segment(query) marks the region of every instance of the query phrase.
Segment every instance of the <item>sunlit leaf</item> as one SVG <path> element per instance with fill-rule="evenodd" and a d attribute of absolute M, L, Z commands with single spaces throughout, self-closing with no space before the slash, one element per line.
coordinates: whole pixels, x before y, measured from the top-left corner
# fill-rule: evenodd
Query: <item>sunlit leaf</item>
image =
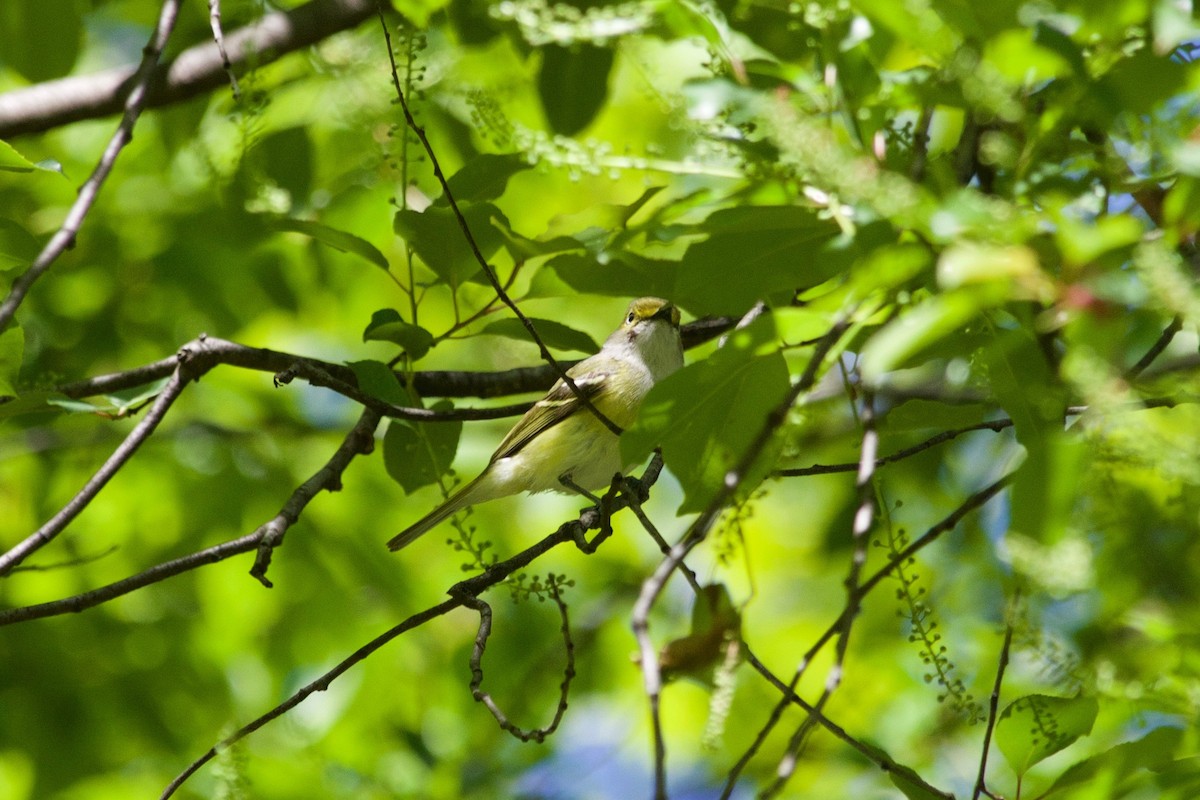
<path fill-rule="evenodd" d="M 682 305 L 697 314 L 742 313 L 759 300 L 781 292 L 788 297 L 797 290 L 818 284 L 829 278 L 837 264 L 833 259 L 820 258 L 822 246 L 837 235 L 837 225 L 800 206 L 780 207 L 746 207 L 721 210 L 710 216 L 701 229 L 709 234 L 708 238 L 688 248 L 673 297 Z"/>
<path fill-rule="evenodd" d="M 1118 745 L 1078 763 L 1069 768 L 1058 777 L 1047 792 L 1051 796 L 1068 787 L 1095 782 L 1099 776 L 1108 776 L 1104 784 L 1113 785 L 1141 769 L 1157 769 L 1170 762 L 1183 737 L 1183 730 L 1175 727 L 1159 727 L 1139 739 Z"/>
<path fill-rule="evenodd" d="M 512 176 L 531 167 L 528 160 L 517 154 L 486 154 L 478 154 L 447 180 L 451 193 L 457 203 L 471 203 L 496 200 L 504 193 Z M 445 195 L 441 195 L 434 201 L 434 205 L 449 207 Z"/>
<path fill-rule="evenodd" d="M 554 271 L 561 280 L 577 291 L 620 297 L 659 296 L 674 298 L 675 280 L 681 269 L 678 262 L 640 257 L 628 254 L 601 262 L 589 256 L 569 253 L 553 257 L 546 266 Z"/>
<path fill-rule="evenodd" d="M 995 730 L 995 742 L 1015 772 L 1021 776 L 1037 763 L 1067 747 L 1081 737 L 1090 733 L 1098 711 L 1098 703 L 1094 698 L 1086 697 L 1065 698 L 1042 695 L 1029 695 L 1013 702 L 1001 712 Z"/>
<path fill-rule="evenodd" d="M 896 319 L 886 325 L 869 340 L 862 350 L 860 367 L 864 380 L 869 384 L 877 383 L 888 372 L 909 365 L 920 356 L 922 352 L 944 338 L 953 336 L 982 312 L 1003 299 L 1008 294 L 1004 286 L 996 284 L 985 284 L 936 295 L 905 311 Z"/>

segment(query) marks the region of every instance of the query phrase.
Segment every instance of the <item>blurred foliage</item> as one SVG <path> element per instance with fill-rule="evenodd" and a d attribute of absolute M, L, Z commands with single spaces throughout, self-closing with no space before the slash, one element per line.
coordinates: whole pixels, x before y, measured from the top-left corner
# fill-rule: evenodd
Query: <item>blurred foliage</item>
<path fill-rule="evenodd" d="M 725 645 L 738 636 L 782 680 L 844 607 L 856 500 L 853 473 L 778 477 L 775 470 L 858 460 L 863 391 L 875 397 L 882 456 L 946 432 L 1007 418 L 880 468 L 871 483 L 878 509 L 866 570 L 874 570 L 988 483 L 1015 469 L 1012 487 L 917 555 L 865 599 L 827 715 L 864 746 L 860 751 L 817 729 L 781 797 L 932 797 L 914 778 L 970 798 L 1006 625 L 1014 628 L 988 768 L 988 789 L 1007 798 L 1190 798 L 1200 795 L 1200 431 L 1196 233 L 1200 228 L 1200 24 L 1189 0 L 858 0 L 575 3 L 397 0 L 387 18 L 397 75 L 483 254 L 557 356 L 575 359 L 615 328 L 627 299 L 649 293 L 673 298 L 690 318 L 767 311 L 726 339 L 689 352 L 688 367 L 657 387 L 622 446 L 639 459 L 661 444 L 668 469 L 646 509 L 671 542 L 707 504 L 836 321 L 847 322 L 816 388 L 791 409 L 712 536 L 689 560 L 706 588 L 699 607 L 683 581 L 673 582 L 651 616 L 651 631 L 677 675 L 662 697 L 672 798 L 713 797 L 766 722 L 779 694 Z M 0 450 L 0 547 L 10 548 L 62 508 L 130 430 L 161 384 L 73 401 L 56 386 L 166 358 L 200 333 L 353 366 L 363 391 L 391 402 L 442 409 L 488 402 L 418 397 L 387 369 L 495 371 L 538 363 L 537 351 L 495 296 L 398 105 L 378 20 L 277 60 L 241 68 L 242 102 L 226 88 L 144 114 L 74 245 L 31 290 L 0 348 Z M 80 800 L 155 796 L 191 760 L 404 617 L 439 602 L 465 566 L 512 554 L 578 511 L 575 498 L 515 498 L 484 505 L 397 556 L 381 545 L 483 465 L 507 421 L 438 425 L 396 421 L 380 426 L 377 453 L 353 461 L 338 493 L 317 496 L 274 556 L 271 592 L 248 576 L 249 554 L 185 573 L 86 611 L 0 629 L 0 797 Z M 563 727 L 540 747 L 504 734 L 467 689 L 476 620 L 460 611 L 404 635 L 185 783 L 182 797 L 646 797 L 652 784 L 651 732 L 628 613 L 660 553 L 627 511 L 594 557 L 559 547 L 530 569 L 567 576 L 577 676 Z M 189 388 L 145 446 L 63 534 L 0 584 L 0 609 L 69 597 L 254 530 L 329 458 L 358 415 L 354 402 L 299 381 L 276 390 L 269 374 L 223 366 Z M 158 10 L 152 0 L 7 0 L 0 9 L 0 91 L 136 61 Z M 0 280 L 19 276 L 59 224 L 116 125 L 103 118 L 0 142 Z M 550 721 L 565 665 L 557 612 L 526 579 L 523 603 L 497 591 L 483 686 L 522 728 Z M 803 713 L 789 708 L 749 762 L 733 797 L 769 786 Z M 185 3 L 171 53 L 209 37 L 206 3 Z M 808 667 L 797 691 L 816 698 L 833 661 L 827 646 Z M 223 1 L 226 33 L 263 13 L 264 3 Z M 886 753 L 903 767 L 893 784 L 862 752 Z M 1140 363 L 1176 318 L 1161 354 Z"/>

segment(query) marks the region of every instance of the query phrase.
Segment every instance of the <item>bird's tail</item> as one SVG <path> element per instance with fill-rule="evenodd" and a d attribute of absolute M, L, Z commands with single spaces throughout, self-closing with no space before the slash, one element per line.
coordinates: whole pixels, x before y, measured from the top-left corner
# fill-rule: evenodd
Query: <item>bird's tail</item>
<path fill-rule="evenodd" d="M 475 496 L 480 486 L 482 475 L 469 483 L 428 514 L 388 541 L 386 546 L 393 552 L 402 549 L 461 509 L 482 499 Z"/>

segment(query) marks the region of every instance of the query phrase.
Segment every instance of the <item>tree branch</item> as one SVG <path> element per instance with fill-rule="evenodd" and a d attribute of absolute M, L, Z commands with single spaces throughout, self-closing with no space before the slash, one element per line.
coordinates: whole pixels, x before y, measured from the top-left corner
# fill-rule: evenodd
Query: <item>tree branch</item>
<path fill-rule="evenodd" d="M 341 476 L 355 456 L 368 452 L 373 442 L 372 435 L 380 416 L 367 409 L 328 462 L 310 478 L 294 490 L 277 515 L 249 534 L 155 566 L 145 571 L 100 588 L 55 601 L 0 611 L 0 626 L 35 619 L 82 611 L 167 578 L 253 550 L 260 551 L 250 572 L 268 587 L 272 586 L 265 576 L 272 548 L 280 543 L 286 530 L 295 523 L 308 504 L 321 490 L 336 491 L 341 487 Z"/>
<path fill-rule="evenodd" d="M 107 116 L 120 111 L 137 73 L 131 65 L 82 76 L 64 78 L 0 94 L 0 139 L 50 130 L 77 121 Z M 256 65 L 268 63 L 288 53 L 313 44 L 335 33 L 355 27 L 374 12 L 377 0 L 314 0 L 287 12 L 270 13 L 225 37 L 225 43 L 231 66 L 240 66 L 252 59 Z M 213 40 L 186 49 L 170 62 L 155 65 L 149 75 L 149 90 L 145 102 L 147 107 L 159 107 L 198 96 L 228 82 L 221 50 Z"/>
<path fill-rule="evenodd" d="M 1011 483 L 1015 474 L 1010 473 L 971 495 L 952 512 L 893 557 L 860 585 L 860 595 L 864 597 L 901 564 L 948 531 L 953 530 L 967 514 L 983 505 Z M 789 691 L 775 706 L 754 740 L 730 770 L 721 798 L 730 797 L 740 774 L 763 745 L 771 732 L 778 723 L 791 700 L 802 676 L 817 654 L 832 637 L 842 628 L 848 609 L 844 610 L 802 656 L 798 667 L 787 685 Z"/>
<path fill-rule="evenodd" d="M 161 392 L 148 412 L 84 486 L 63 508 L 31 535 L 0 556 L 0 577 L 4 577 L 27 557 L 54 539 L 94 498 L 153 432 L 188 383 L 200 377 L 207 368 L 189 364 L 189 352 L 185 346 L 176 357 L 177 366 L 171 379 Z"/>
<path fill-rule="evenodd" d="M 282 703 L 223 739 L 194 761 L 167 786 L 159 800 L 166 800 L 173 795 L 187 779 L 219 753 L 298 705 L 314 692 L 326 690 L 337 678 L 392 640 L 406 632 L 464 605 L 466 598 L 476 598 L 485 591 L 506 579 L 554 547 L 571 542 L 580 545 L 587 531 L 601 528 L 604 523 L 600 509 L 590 507 L 581 512 L 578 518 L 563 524 L 556 531 L 525 550 L 504 561 L 498 562 L 471 578 L 457 583 L 448 590 L 451 599 L 413 615 L 362 646 L 332 669 L 302 688 Z M 644 491 L 657 482 L 662 466 L 661 458 L 654 457 L 638 481 Z M 625 498 L 617 497 L 610 512 L 625 507 Z"/>
<path fill-rule="evenodd" d="M 122 118 L 91 175 L 81 187 L 62 224 L 41 250 L 29 268 L 14 281 L 7 296 L 0 304 L 0 332 L 4 331 L 12 322 L 16 312 L 31 287 L 65 251 L 74 245 L 75 238 L 123 148 L 132 139 L 133 129 L 147 101 L 148 88 L 162 53 L 174 28 L 181 0 L 164 0 L 157 23 L 148 43 L 143 49 L 143 59 L 131 79 L 131 87 L 122 104 L 124 111 Z M 6 136 L 0 127 L 0 138 Z"/>

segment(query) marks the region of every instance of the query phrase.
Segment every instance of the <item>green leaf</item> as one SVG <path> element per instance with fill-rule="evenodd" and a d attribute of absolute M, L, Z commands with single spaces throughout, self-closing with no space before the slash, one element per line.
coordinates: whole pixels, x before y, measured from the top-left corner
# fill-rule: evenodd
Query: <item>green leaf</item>
<path fill-rule="evenodd" d="M 282 217 L 268 217 L 268 226 L 279 231 L 294 232 L 306 235 L 324 244 L 340 251 L 357 255 L 385 271 L 389 271 L 389 263 L 383 253 L 371 243 L 353 234 L 313 221 Z"/>
<path fill-rule="evenodd" d="M 562 350 L 579 352 L 588 354 L 597 352 L 599 347 L 591 336 L 586 333 L 557 322 L 549 320 L 529 318 L 542 341 L 549 347 Z M 480 331 L 480 335 L 496 335 L 523 341 L 531 341 L 528 332 L 520 320 L 513 318 L 494 320 Z"/>
<path fill-rule="evenodd" d="M 383 448 L 385 465 L 389 475 L 408 493 L 434 483 L 449 470 L 455 456 L 462 429 L 462 422 L 413 424 L 403 420 L 391 420 L 384 438 Z M 436 411 L 444 411 L 454 408 L 450 401 L 442 400 L 431 408 Z"/>
<path fill-rule="evenodd" d="M 123 417 L 135 411 L 148 400 L 158 395 L 170 380 L 169 376 L 148 383 L 103 396 L 107 402 L 93 402 L 71 399 L 61 395 L 54 395 L 45 399 L 44 403 L 73 412 L 100 414 L 113 417 Z"/>
<path fill-rule="evenodd" d="M 394 230 L 404 238 L 426 265 L 443 281 L 455 288 L 480 272 L 482 267 L 470 248 L 458 221 L 451 209 L 432 205 L 422 213 L 407 208 L 398 211 L 394 218 Z M 483 258 L 489 259 L 503 243 L 503 237 L 493 223 L 495 219 L 505 228 L 509 227 L 506 218 L 493 204 L 485 202 L 458 204 Z"/>
<path fill-rule="evenodd" d="M 613 50 L 584 43 L 577 43 L 567 47 L 551 44 L 541 48 L 543 59 L 538 76 L 538 88 L 544 110 L 551 127 L 558 134 L 572 136 L 578 133 L 592 121 L 604 103 L 608 89 L 607 85 L 614 59 Z"/>
<path fill-rule="evenodd" d="M 568 253 L 552 258 L 546 266 L 554 271 L 562 281 L 578 292 L 621 297 L 656 296 L 673 297 L 674 288 L 680 267 L 679 262 L 641 257 L 631 254 L 623 254 L 618 258 L 612 258 L 602 263 L 593 257 L 580 254 Z"/>
<path fill-rule="evenodd" d="M 1063 431 L 1066 402 L 1065 390 L 1059 386 L 1037 342 L 1023 329 L 998 330 L 983 354 L 991 389 L 999 404 L 1014 421 L 1015 435 L 1026 452 L 1013 485 L 1011 529 L 1045 543 L 1053 542 L 1065 532 L 1074 507 L 1078 471 L 1086 451 L 1078 441 Z"/>
<path fill-rule="evenodd" d="M 1098 712 L 1097 700 L 1089 697 L 1062 698 L 1044 695 L 1030 695 L 1016 700 L 1003 710 L 996 725 L 995 741 L 1017 775 L 1024 775 L 1032 766 L 1067 747 L 1081 737 L 1089 734 Z"/>
<path fill-rule="evenodd" d="M 515 154 L 480 154 L 473 158 L 448 179 L 451 194 L 457 203 L 472 203 L 498 199 L 505 192 L 510 178 L 518 172 L 530 169 L 531 165 L 523 156 Z M 444 194 L 434 201 L 435 206 L 448 207 L 448 202 Z"/>
<path fill-rule="evenodd" d="M 515 231 L 502 228 L 498 230 L 503 237 L 505 246 L 517 261 L 523 261 L 533 258 L 548 256 L 571 251 L 584 249 L 585 245 L 575 238 L 566 236 L 557 236 L 547 239 L 531 239 Z"/>
<path fill-rule="evenodd" d="M 34 391 L 23 393 L 17 397 L 0 398 L 0 421 L 26 414 L 41 413 L 58 413 L 60 409 L 56 402 L 68 399 L 63 395 L 57 392 L 45 391 Z"/>
<path fill-rule="evenodd" d="M 23 227 L 17 223 L 7 219 L 0 218 L 0 272 L 20 267 L 26 267 L 35 259 L 40 249 L 37 240 Z"/>
<path fill-rule="evenodd" d="M 314 148 L 307 128 L 298 126 L 273 131 L 255 143 L 249 154 L 250 162 L 259 167 L 270 180 L 289 193 L 293 207 L 305 204 L 312 189 L 314 173 Z"/>
<path fill-rule="evenodd" d="M 370 323 L 363 332 L 363 341 L 388 341 L 397 344 L 414 360 L 418 360 L 428 353 L 434 343 L 434 336 L 424 328 L 405 321 L 395 309 L 381 309 L 373 313 Z"/>
<path fill-rule="evenodd" d="M 7 330 L 0 334 L 0 396 L 16 396 L 15 385 L 23 362 L 24 346 L 24 330 L 19 326 L 13 323 Z"/>
<path fill-rule="evenodd" d="M 823 247 L 838 235 L 838 228 L 832 221 L 819 219 L 811 210 L 794 206 L 774 207 L 741 207 L 721 210 L 711 215 L 699 229 L 710 233 L 708 238 L 689 247 L 685 256 L 675 292 L 670 296 L 696 314 L 735 314 L 743 312 L 757 301 L 778 293 L 790 293 L 824 282 L 841 266 L 835 259 L 820 258 Z"/>
<path fill-rule="evenodd" d="M 385 402 L 400 406 L 411 406 L 411 396 L 405 387 L 401 384 L 394 371 L 385 363 L 374 360 L 363 360 L 347 363 L 355 375 L 359 389 L 369 395 Z"/>
<path fill-rule="evenodd" d="M 25 158 L 9 144 L 0 139 L 0 171 L 21 172 L 31 172 L 38 169 L 37 165 Z"/>
<path fill-rule="evenodd" d="M 81 15 L 81 5 L 73 0 L 38 0 L 31 2 L 9 2 L 0 3 L 0 42 L 3 42 L 3 61 L 32 83 L 36 83 L 66 76 L 75 65 L 83 38 L 83 21 Z"/>
<path fill-rule="evenodd" d="M 761 429 L 769 412 L 777 406 L 789 388 L 787 364 L 775 346 L 773 325 L 769 317 L 761 317 L 754 324 L 730 334 L 728 342 L 709 357 L 685 367 L 656 384 L 645 401 L 636 422 L 621 438 L 622 459 L 626 463 L 639 463 L 655 446 L 662 445 L 665 463 L 680 482 L 686 495 L 679 513 L 703 510 L 722 484 L 727 472 L 737 464 L 749 444 Z M 747 488 L 755 486 L 769 471 L 772 459 L 765 453 L 742 485 Z"/>
<path fill-rule="evenodd" d="M 1059 776 L 1045 794 L 1049 795 L 1071 786 L 1094 783 L 1102 775 L 1108 776 L 1101 784 L 1113 786 L 1142 769 L 1156 770 L 1170 762 L 1183 737 L 1183 729 L 1160 726 L 1140 739 L 1120 744 L 1072 766 Z"/>
<path fill-rule="evenodd" d="M 860 363 L 863 380 L 869 385 L 877 385 L 888 372 L 910 365 L 926 350 L 944 338 L 956 334 L 984 310 L 1003 300 L 1007 293 L 1002 284 L 984 284 L 951 291 L 928 298 L 916 306 L 905 311 L 896 319 L 886 325 L 868 340 L 862 351 Z"/>

